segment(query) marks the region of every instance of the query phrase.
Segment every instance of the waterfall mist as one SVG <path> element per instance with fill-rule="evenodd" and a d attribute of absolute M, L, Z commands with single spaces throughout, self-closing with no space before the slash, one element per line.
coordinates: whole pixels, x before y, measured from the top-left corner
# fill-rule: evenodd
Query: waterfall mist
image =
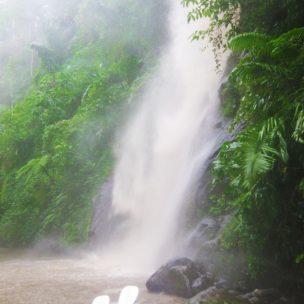
<path fill-rule="evenodd" d="M 179 220 L 191 196 L 196 192 L 201 174 L 218 142 L 221 132 L 216 126 L 219 120 L 217 112 L 219 103 L 217 94 L 220 81 L 220 77 L 216 72 L 213 52 L 208 48 L 202 52 L 200 43 L 191 42 L 189 38 L 198 24 L 187 24 L 186 12 L 177 0 L 172 0 L 169 18 L 169 39 L 160 59 L 158 69 L 140 98 L 138 108 L 127 125 L 117 144 L 117 163 L 114 174 L 112 209 L 113 216 L 125 216 L 126 218 L 121 228 L 120 237 L 112 241 L 103 255 L 103 263 L 108 260 L 132 271 L 148 272 L 175 255 L 178 251 L 180 224 Z M 205 20 L 198 26 L 206 27 L 209 21 Z"/>

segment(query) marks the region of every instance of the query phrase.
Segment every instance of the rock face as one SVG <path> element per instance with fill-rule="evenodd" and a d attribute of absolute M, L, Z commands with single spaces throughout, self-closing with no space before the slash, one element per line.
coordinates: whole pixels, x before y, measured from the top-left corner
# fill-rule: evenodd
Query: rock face
<path fill-rule="evenodd" d="M 146 283 L 147 289 L 151 292 L 163 292 L 174 295 L 186 298 L 192 297 L 199 292 L 206 289 L 212 285 L 213 285 L 214 281 L 211 274 L 207 273 L 202 266 L 198 265 L 189 259 L 187 258 L 182 258 L 171 261 L 163 266 L 158 270 L 150 277 Z"/>

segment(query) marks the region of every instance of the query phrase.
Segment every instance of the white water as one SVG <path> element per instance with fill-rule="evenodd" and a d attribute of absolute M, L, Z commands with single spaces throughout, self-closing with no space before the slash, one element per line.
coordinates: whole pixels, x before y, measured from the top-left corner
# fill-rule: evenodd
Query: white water
<path fill-rule="evenodd" d="M 168 45 L 162 55 L 158 69 L 139 102 L 139 107 L 135 115 L 131 117 L 128 125 L 117 146 L 118 160 L 114 177 L 113 204 L 114 214 L 125 214 L 129 217 L 124 227 L 125 231 L 125 236 L 108 248 L 108 257 L 111 263 L 116 263 L 134 271 L 153 271 L 158 266 L 173 256 L 177 252 L 179 220 L 185 206 L 196 189 L 198 180 L 218 141 L 220 131 L 215 127 L 218 120 L 217 112 L 219 101 L 217 95 L 220 77 L 216 72 L 213 52 L 209 48 L 202 52 L 202 43 L 190 42 L 190 36 L 197 27 L 206 27 L 209 21 L 204 21 L 200 24 L 188 24 L 185 9 L 176 0 L 172 0 L 170 15 L 170 37 Z M 107 260 L 105 254 L 103 261 Z"/>

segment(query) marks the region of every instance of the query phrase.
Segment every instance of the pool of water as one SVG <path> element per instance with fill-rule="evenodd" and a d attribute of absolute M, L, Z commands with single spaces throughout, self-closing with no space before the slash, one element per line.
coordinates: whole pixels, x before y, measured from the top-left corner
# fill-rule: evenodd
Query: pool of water
<path fill-rule="evenodd" d="M 136 285 L 140 288 L 139 299 L 139 303 L 172 304 L 181 304 L 186 303 L 186 300 L 162 294 L 152 294 L 147 291 L 144 285 L 147 277 L 136 275 L 126 275 L 121 269 L 109 267 L 103 264 L 102 259 L 90 256 L 72 257 L 58 257 L 34 256 L 29 252 L 12 252 L 0 250 L 0 304 L 90 304 L 97 295 L 108 294 L 113 302 L 117 301 L 120 290 L 127 285 Z"/>

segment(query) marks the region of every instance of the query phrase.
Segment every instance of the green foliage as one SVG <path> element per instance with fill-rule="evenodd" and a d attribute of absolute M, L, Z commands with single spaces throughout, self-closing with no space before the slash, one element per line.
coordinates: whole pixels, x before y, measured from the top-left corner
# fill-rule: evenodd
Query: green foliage
<path fill-rule="evenodd" d="M 213 50 L 218 64 L 221 50 L 228 48 L 228 42 L 238 34 L 246 35 L 241 40 L 243 44 L 249 45 L 252 38 L 257 42 L 250 45 L 255 48 L 260 46 L 261 42 L 267 38 L 265 34 L 245 33 L 255 31 L 270 34 L 278 35 L 283 33 L 296 27 L 300 27 L 304 26 L 303 16 L 304 14 L 304 2 L 301 0 L 266 0 L 262 1 L 252 0 L 182 0 L 183 5 L 190 8 L 188 16 L 188 21 L 195 21 L 205 17 L 209 18 L 209 25 L 204 29 L 198 29 L 193 35 L 193 39 L 196 40 L 207 38 L 213 46 Z"/>
<path fill-rule="evenodd" d="M 229 47 L 235 52 L 250 51 L 252 54 L 255 53 L 259 54 L 264 53 L 268 54 L 269 52 L 269 48 L 268 44 L 271 40 L 270 36 L 267 35 L 254 32 L 250 32 L 248 33 L 244 33 L 237 36 L 231 39 L 229 43 Z"/>
<path fill-rule="evenodd" d="M 227 249 L 237 249 L 247 253 L 248 259 L 248 269 L 253 277 L 268 269 L 267 259 L 284 269 L 290 269 L 300 273 L 304 244 L 300 231 L 304 230 L 303 179 L 304 166 L 303 125 L 303 107 L 304 71 L 302 61 L 304 56 L 303 39 L 304 28 L 297 28 L 274 38 L 255 33 L 242 34 L 232 39 L 230 45 L 234 50 L 247 52 L 230 75 L 230 80 L 239 91 L 239 107 L 231 124 L 233 129 L 237 125 L 242 127 L 233 141 L 224 143 L 213 167 L 213 178 L 214 204 L 212 212 L 234 212 L 234 219 L 226 228 L 222 238 L 222 246 Z"/>
<path fill-rule="evenodd" d="M 40 60 L 40 66 L 41 64 L 40 70 L 37 76 L 36 77 L 37 79 L 43 75 L 43 71 L 45 73 L 55 74 L 54 73 L 59 70 L 60 65 L 59 59 L 55 52 L 51 50 L 46 47 L 34 44 L 33 43 L 30 47 L 38 53 L 38 56 Z"/>
<path fill-rule="evenodd" d="M 143 65 L 146 57 L 155 58 L 156 46 L 146 38 L 137 36 L 139 19 L 146 26 L 139 13 L 132 14 L 132 23 L 128 18 L 124 18 L 124 30 L 119 26 L 115 36 L 103 35 L 110 27 L 113 31 L 115 27 L 111 19 L 97 24 L 103 24 L 103 28 L 91 27 L 99 34 L 90 36 L 90 41 L 83 42 L 82 31 L 90 30 L 80 23 L 69 59 L 63 62 L 57 57 L 57 53 L 46 47 L 33 45 L 40 57 L 43 71 L 22 102 L 16 104 L 0 113 L 0 243 L 6 245 L 26 245 L 39 238 L 46 236 L 56 237 L 67 243 L 80 243 L 88 238 L 92 214 L 92 201 L 101 184 L 111 175 L 113 166 L 113 154 L 111 149 L 117 129 L 128 106 L 132 106 L 131 97 L 142 84 L 145 79 Z M 148 23 L 154 18 L 149 8 L 161 9 L 150 0 L 144 12 Z M 121 9 L 127 14 L 134 13 L 139 7 L 138 1 L 132 1 L 136 8 L 123 5 Z M 90 11 L 94 10 L 91 5 L 99 5 L 97 1 L 86 1 L 85 7 Z M 134 43 L 140 38 L 138 46 Z M 110 15 L 113 9 L 109 6 Z M 150 35 L 158 35 L 155 31 Z"/>

